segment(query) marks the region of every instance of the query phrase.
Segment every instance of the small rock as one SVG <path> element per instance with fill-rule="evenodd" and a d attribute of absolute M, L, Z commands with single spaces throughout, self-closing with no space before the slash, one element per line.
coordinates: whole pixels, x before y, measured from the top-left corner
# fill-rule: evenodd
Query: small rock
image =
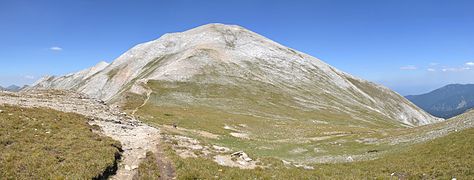
<path fill-rule="evenodd" d="M 0 109 L 0 113 L 3 113 L 5 111 L 1 110 Z"/>
<path fill-rule="evenodd" d="M 355 160 L 351 157 L 353 156 L 349 156 L 345 159 L 350 162 L 354 161 Z"/>
<path fill-rule="evenodd" d="M 230 149 L 226 147 L 216 146 L 218 145 L 214 145 L 212 146 L 215 150 L 219 151 L 224 152 L 226 152 L 230 151 Z"/>
<path fill-rule="evenodd" d="M 295 164 L 294 166 L 298 168 L 302 168 L 306 170 L 314 170 L 314 167 L 302 164 Z"/>
<path fill-rule="evenodd" d="M 230 155 L 234 156 L 239 156 L 243 153 L 245 152 L 242 151 L 237 151 L 239 152 L 235 152 Z"/>
<path fill-rule="evenodd" d="M 291 162 L 284 160 L 282 160 L 283 164 L 286 165 L 291 165 Z"/>
<path fill-rule="evenodd" d="M 244 128 L 249 126 L 245 125 L 247 124 L 239 124 L 239 126 L 244 127 Z"/>
<path fill-rule="evenodd" d="M 243 159 L 248 162 L 252 161 L 252 159 L 248 157 L 244 157 Z"/>

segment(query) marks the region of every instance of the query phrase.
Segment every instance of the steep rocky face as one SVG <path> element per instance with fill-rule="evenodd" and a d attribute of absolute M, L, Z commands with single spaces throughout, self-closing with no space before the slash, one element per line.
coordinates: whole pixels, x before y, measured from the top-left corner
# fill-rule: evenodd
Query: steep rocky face
<path fill-rule="evenodd" d="M 143 105 L 188 107 L 193 106 L 215 109 L 235 114 L 243 114 L 280 120 L 319 120 L 339 122 L 355 125 L 361 124 L 379 126 L 416 126 L 440 121 L 421 110 L 401 96 L 386 88 L 352 76 L 336 69 L 318 59 L 286 47 L 239 26 L 216 24 L 210 24 L 179 33 L 166 34 L 157 40 L 137 45 L 122 55 L 109 65 L 104 65 L 77 73 L 59 77 L 48 77 L 38 82 L 34 88 L 72 89 L 107 101 L 128 101 L 122 97 L 128 94 L 136 94 L 143 98 L 136 110 Z"/>
<path fill-rule="evenodd" d="M 474 84 L 451 84 L 440 88 L 428 93 L 419 95 L 411 95 L 405 97 L 418 106 L 423 109 L 427 112 L 435 116 L 445 118 L 450 118 L 456 116 L 465 112 L 465 111 L 474 107 Z"/>

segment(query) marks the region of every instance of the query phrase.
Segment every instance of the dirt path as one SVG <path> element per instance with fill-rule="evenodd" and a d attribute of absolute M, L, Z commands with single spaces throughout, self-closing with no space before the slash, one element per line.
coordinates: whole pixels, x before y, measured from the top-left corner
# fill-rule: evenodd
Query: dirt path
<path fill-rule="evenodd" d="M 135 115 L 138 110 L 147 104 L 151 96 L 152 91 L 153 92 L 152 90 L 147 88 L 146 91 L 146 98 L 142 104 L 134 109 L 131 114 L 134 115 Z"/>
<path fill-rule="evenodd" d="M 165 154 L 162 144 L 163 143 L 157 143 L 156 147 L 156 151 L 154 153 L 157 161 L 156 162 L 159 168 L 160 172 L 160 180 L 171 180 L 176 179 L 176 171 L 174 166 L 171 160 L 169 160 Z M 142 104 L 133 110 L 131 114 L 135 115 L 138 110 L 147 104 L 151 96 L 152 90 L 147 88 L 146 97 L 146 98 Z"/>
<path fill-rule="evenodd" d="M 116 175 L 112 176 L 111 179 L 132 179 L 136 172 L 140 162 L 146 157 L 146 152 L 151 151 L 158 154 L 161 160 L 165 165 L 168 162 L 163 154 L 158 150 L 160 137 L 160 131 L 156 128 L 147 125 L 142 123 L 133 117 L 121 112 L 118 108 L 109 106 L 99 100 L 90 99 L 82 95 L 71 92 L 57 91 L 32 91 L 34 92 L 10 93 L 0 92 L 0 104 L 6 104 L 24 107 L 44 107 L 66 112 L 70 112 L 83 115 L 91 119 L 90 124 L 100 126 L 104 134 L 112 138 L 121 142 L 123 151 L 122 155 L 122 159 L 119 165 Z M 168 171 L 167 168 L 164 174 L 170 174 L 166 177 L 174 177 L 174 171 Z"/>
<path fill-rule="evenodd" d="M 162 143 L 158 143 L 157 147 L 157 151 L 155 153 L 155 157 L 156 155 L 157 162 L 156 162 L 159 167 L 160 171 L 160 180 L 171 180 L 176 179 L 176 171 L 174 166 L 172 162 L 165 154 L 164 149 Z"/>

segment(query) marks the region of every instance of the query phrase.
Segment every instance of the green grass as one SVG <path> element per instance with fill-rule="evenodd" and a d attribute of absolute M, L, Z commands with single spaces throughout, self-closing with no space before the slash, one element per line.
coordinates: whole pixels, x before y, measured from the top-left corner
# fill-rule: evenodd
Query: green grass
<path fill-rule="evenodd" d="M 151 125 L 170 125 L 175 124 L 186 129 L 206 131 L 214 134 L 221 135 L 219 139 L 207 139 L 195 134 L 189 134 L 207 144 L 214 144 L 229 147 L 235 150 L 243 150 L 255 156 L 262 157 L 271 157 L 292 160 L 299 160 L 317 156 L 355 154 L 364 153 L 372 149 L 383 150 L 388 149 L 385 144 L 369 145 L 352 141 L 362 138 L 383 138 L 386 130 L 397 130 L 401 128 L 390 121 L 383 121 L 381 117 L 362 110 L 356 110 L 363 114 L 362 117 L 370 117 L 371 123 L 355 119 L 351 115 L 331 110 L 308 110 L 294 103 L 293 98 L 267 85 L 246 80 L 248 87 L 241 87 L 208 83 L 197 83 L 205 80 L 206 76 L 199 76 L 197 82 L 179 82 L 151 81 L 147 84 L 153 91 L 147 103 L 137 111 L 136 115 L 142 120 Z M 123 96 L 127 97 L 123 109 L 130 111 L 142 104 L 144 98 L 139 95 L 130 94 Z M 250 140 L 245 140 L 231 136 L 232 130 L 223 129 L 226 125 L 234 128 L 241 132 L 249 134 Z M 308 150 L 304 153 L 293 154 L 289 152 L 297 148 L 304 148 Z M 338 146 L 329 144 L 340 139 L 348 142 Z M 308 139 L 328 136 L 335 136 L 325 140 L 313 141 Z M 322 100 L 335 97 L 320 95 Z M 324 151 L 315 152 L 315 147 Z"/>
<path fill-rule="evenodd" d="M 264 166 L 269 166 L 266 168 L 259 168 L 252 170 L 245 170 L 234 168 L 220 166 L 208 159 L 200 158 L 191 158 L 183 159 L 175 155 L 172 149 L 167 147 L 167 153 L 175 162 L 177 170 L 178 179 L 390 179 L 390 174 L 395 173 L 396 177 L 402 177 L 410 179 L 450 179 L 454 177 L 461 179 L 474 179 L 474 128 L 454 133 L 447 136 L 427 142 L 423 144 L 418 144 L 389 153 L 376 160 L 350 163 L 328 164 L 314 164 L 315 170 L 306 170 L 299 168 L 287 168 L 278 160 L 271 158 L 265 158 L 261 159 Z"/>
<path fill-rule="evenodd" d="M 260 159 L 268 169 L 244 170 L 219 166 L 210 159 L 196 158 L 182 159 L 171 153 L 181 179 L 209 179 L 213 178 L 224 179 L 325 179 L 329 178 L 342 179 L 388 179 L 393 172 L 417 179 L 423 176 L 430 178 L 434 177 L 451 178 L 447 176 L 472 177 L 472 172 L 465 171 L 462 167 L 471 167 L 472 155 L 462 156 L 468 159 L 456 159 L 447 153 L 451 151 L 443 146 L 449 146 L 445 139 L 438 139 L 425 144 L 402 143 L 395 146 L 383 141 L 373 144 L 357 142 L 362 139 L 388 139 L 404 135 L 415 136 L 442 125 L 433 125 L 414 128 L 407 128 L 379 114 L 356 107 L 352 107 L 353 114 L 343 113 L 335 110 L 307 108 L 296 103 L 289 92 L 281 92 L 270 84 L 264 84 L 247 79 L 233 79 L 229 77 L 221 77 L 215 72 L 211 71 L 188 82 L 149 81 L 147 85 L 153 92 L 147 103 L 136 112 L 140 119 L 149 124 L 155 126 L 178 124 L 178 126 L 190 130 L 182 132 L 162 132 L 170 134 L 176 133 L 197 139 L 204 145 L 216 145 L 228 147 L 235 151 L 243 150 L 254 159 Z M 301 162 L 311 165 L 310 158 L 321 158 L 329 156 L 365 155 L 370 151 L 379 151 L 381 158 L 377 160 L 337 164 L 312 164 L 317 169 L 312 171 L 295 168 L 286 168 L 279 159 Z M 329 94 L 314 92 L 298 89 L 300 87 L 292 87 L 288 90 L 302 91 L 316 97 L 315 102 L 326 102 L 333 105 L 340 103 L 340 99 Z M 192 130 L 204 131 L 219 135 L 219 139 L 207 138 Z M 361 88 L 368 93 L 379 93 L 374 96 L 383 99 L 384 94 L 375 88 Z M 249 139 L 243 139 L 231 136 L 230 132 L 241 132 L 249 134 Z M 451 136 L 464 144 L 472 144 L 473 138 L 459 139 L 463 135 Z M 234 84 L 215 84 L 206 82 L 218 82 L 219 78 L 232 79 Z M 457 148 L 457 153 L 466 154 L 473 146 Z M 440 159 L 432 155 L 434 151 L 445 156 Z M 357 101 L 370 104 L 360 97 L 355 97 Z M 130 102 L 132 105 L 143 101 L 137 97 L 137 102 Z M 223 129 L 227 125 L 237 130 Z M 319 137 L 328 137 L 327 139 L 311 140 Z M 450 166 L 459 161 L 460 166 Z M 293 151 L 303 148 L 307 151 Z M 470 133 L 465 130 L 464 135 Z M 363 83 L 356 86 L 365 86 Z"/>
<path fill-rule="evenodd" d="M 117 68 L 110 70 L 107 74 L 108 78 L 111 79 L 117 75 L 120 69 L 121 68 Z"/>
<path fill-rule="evenodd" d="M 126 93 L 120 98 L 123 98 L 124 101 L 121 102 L 125 102 L 120 106 L 124 109 L 125 109 L 125 112 L 130 113 L 137 107 L 141 106 L 144 101 L 146 97 L 144 95 L 140 95 L 132 93 Z"/>
<path fill-rule="evenodd" d="M 76 114 L 59 112 L 51 109 L 35 108 L 30 109 L 11 106 L 0 106 L 3 111 L 0 115 L 0 179 L 87 179 L 98 178 L 105 176 L 116 168 L 116 162 L 120 155 L 120 143 L 108 137 L 101 136 L 93 132 L 94 127 L 89 125 L 86 118 Z"/>
<path fill-rule="evenodd" d="M 147 152 L 146 154 L 146 158 L 141 162 L 138 168 L 138 171 L 135 178 L 133 179 L 148 180 L 152 180 L 159 179 L 160 176 L 159 169 L 155 155 L 154 156 L 153 152 Z"/>

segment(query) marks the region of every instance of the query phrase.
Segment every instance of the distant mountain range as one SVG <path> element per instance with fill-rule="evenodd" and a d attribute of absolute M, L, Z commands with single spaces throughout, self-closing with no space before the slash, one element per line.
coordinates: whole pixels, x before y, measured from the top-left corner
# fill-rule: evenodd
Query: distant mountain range
<path fill-rule="evenodd" d="M 15 85 L 11 85 L 5 88 L 1 86 L 0 87 L 0 91 L 6 91 L 17 92 L 23 89 L 24 88 L 29 87 L 27 86 L 22 87 Z"/>
<path fill-rule="evenodd" d="M 451 84 L 435 90 L 425 94 L 417 95 L 410 95 L 405 97 L 427 112 L 435 116 L 443 118 L 450 118 L 456 116 L 465 112 L 465 111 L 474 107 L 474 84 Z"/>

